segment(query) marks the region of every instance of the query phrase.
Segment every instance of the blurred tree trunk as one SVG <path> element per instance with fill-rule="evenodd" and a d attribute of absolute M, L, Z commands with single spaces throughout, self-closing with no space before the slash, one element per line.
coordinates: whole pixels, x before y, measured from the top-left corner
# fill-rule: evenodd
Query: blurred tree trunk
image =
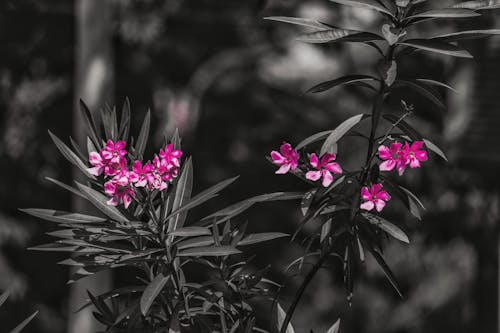
<path fill-rule="evenodd" d="M 112 5 L 111 0 L 76 0 L 75 6 L 76 30 L 76 48 L 75 103 L 73 131 L 75 139 L 84 147 L 86 147 L 86 136 L 79 110 L 79 102 L 80 98 L 87 104 L 92 112 L 99 110 L 106 103 L 112 103 L 114 88 L 114 75 L 112 45 Z M 103 272 L 83 279 L 73 285 L 70 292 L 68 333 L 89 333 L 98 331 L 98 325 L 92 315 L 92 309 L 88 308 L 76 314 L 74 312 L 88 297 L 86 291 L 88 290 L 95 294 L 111 290 L 111 276 L 110 272 Z M 77 197 L 73 201 L 74 211 L 88 211 L 93 209 L 87 202 Z M 75 170 L 75 177 L 80 174 Z"/>

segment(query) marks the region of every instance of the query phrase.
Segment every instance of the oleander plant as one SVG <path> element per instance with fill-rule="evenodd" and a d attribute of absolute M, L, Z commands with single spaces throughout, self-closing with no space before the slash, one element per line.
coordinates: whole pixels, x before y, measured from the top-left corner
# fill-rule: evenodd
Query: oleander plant
<path fill-rule="evenodd" d="M 448 84 L 426 77 L 401 77 L 397 69 L 400 62 L 421 52 L 430 52 L 452 57 L 471 58 L 471 54 L 456 44 L 460 40 L 484 38 L 500 34 L 500 30 L 473 30 L 409 38 L 412 28 L 432 20 L 477 17 L 484 10 L 500 8 L 500 1 L 468 1 L 441 8 L 442 2 L 421 0 L 329 0 L 336 4 L 373 10 L 380 15 L 381 22 L 376 31 L 349 30 L 308 18 L 273 16 L 266 19 L 300 26 L 309 30 L 298 37 L 299 41 L 309 43 L 358 43 L 374 49 L 379 59 L 375 75 L 355 74 L 333 79 L 314 86 L 306 93 L 323 93 L 342 85 L 357 85 L 372 92 L 372 110 L 350 117 L 335 128 L 314 134 L 295 145 L 285 142 L 267 158 L 277 168 L 276 175 L 292 174 L 305 182 L 310 189 L 300 192 L 277 192 L 252 197 L 215 212 L 205 212 L 202 205 L 217 196 L 238 178 L 231 178 L 193 195 L 193 162 L 182 149 L 178 132 L 166 139 L 155 154 L 146 156 L 150 124 L 148 112 L 137 136 L 130 136 L 131 109 L 127 99 L 120 113 L 114 108 L 103 107 L 98 123 L 82 101 L 80 107 L 87 131 L 87 147 L 81 147 L 73 141 L 68 145 L 49 132 L 61 154 L 81 172 L 82 178 L 70 185 L 48 178 L 52 182 L 93 205 L 97 213 L 93 215 L 45 209 L 22 209 L 27 213 L 56 224 L 58 230 L 48 233 L 56 239 L 53 243 L 37 246 L 35 250 L 68 252 L 68 258 L 59 263 L 75 267 L 72 282 L 104 270 L 118 270 L 134 276 L 135 284 L 96 295 L 89 291 L 89 300 L 82 300 L 82 308 L 93 306 L 95 319 L 102 323 L 106 332 L 270 332 L 295 333 L 291 323 L 295 309 L 316 273 L 327 264 L 342 272 L 348 304 L 353 301 L 354 282 L 367 253 L 373 256 L 398 294 L 402 296 L 401 289 L 383 254 L 384 244 L 390 236 L 404 243 L 410 242 L 401 225 L 385 217 L 384 209 L 399 200 L 415 218 L 420 219 L 426 208 L 411 190 L 398 184 L 399 177 L 432 165 L 433 154 L 447 161 L 444 152 L 412 126 L 408 120 L 419 115 L 419 110 L 406 100 L 400 100 L 400 109 L 387 108 L 387 101 L 396 89 L 408 89 L 431 101 L 438 109 L 446 106 L 437 88 L 452 89 Z M 278 302 L 282 282 L 268 278 L 269 266 L 254 271 L 249 264 L 251 256 L 244 252 L 246 246 L 288 236 L 294 242 L 301 241 L 305 253 L 286 268 L 287 273 L 304 274 L 303 281 L 285 311 Z M 303 217 L 292 236 L 280 232 L 246 233 L 246 223 L 239 215 L 258 202 L 298 200 Z M 353 137 L 364 141 L 366 156 L 357 168 L 346 168 L 343 164 L 344 156 L 337 154 L 339 145 L 348 144 Z M 255 304 L 265 302 L 277 308 L 277 318 L 257 318 Z M 326 333 L 340 332 L 340 318 Z"/>

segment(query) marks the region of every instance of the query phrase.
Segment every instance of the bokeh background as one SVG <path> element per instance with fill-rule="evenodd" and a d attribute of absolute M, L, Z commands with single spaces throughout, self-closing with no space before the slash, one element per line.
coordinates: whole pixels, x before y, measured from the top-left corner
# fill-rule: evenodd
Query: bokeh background
<path fill-rule="evenodd" d="M 82 138 L 82 125 L 74 109 L 78 98 L 83 98 L 94 112 L 106 103 L 120 107 L 127 95 L 131 100 L 135 130 L 149 107 L 155 121 L 149 150 L 156 150 L 164 134 L 178 127 L 184 138 L 184 150 L 195 158 L 195 191 L 228 177 L 241 174 L 237 184 L 205 209 L 214 209 L 255 194 L 283 190 L 306 190 L 306 186 L 291 176 L 277 176 L 264 157 L 284 140 L 294 143 L 316 132 L 332 128 L 350 115 L 369 111 L 370 93 L 354 86 L 312 96 L 301 93 L 316 83 L 345 74 L 373 72 L 375 58 L 372 49 L 348 44 L 315 46 L 296 42 L 297 27 L 262 20 L 264 16 L 277 15 L 310 17 L 348 28 L 374 28 L 379 18 L 374 11 L 351 9 L 321 0 L 1 0 L 0 11 L 0 290 L 11 290 L 10 301 L 0 309 L 0 331 L 7 331 L 36 309 L 41 312 L 25 332 L 56 333 L 91 333 L 88 314 L 75 319 L 73 312 L 85 297 L 66 284 L 69 270 L 56 264 L 62 257 L 56 254 L 27 251 L 27 247 L 45 242 L 50 226 L 20 213 L 17 208 L 37 207 L 69 210 L 80 205 L 67 193 L 45 181 L 46 176 L 70 183 L 73 171 L 59 154 L 47 135 L 47 128 L 66 140 Z M 402 206 L 395 205 L 386 212 L 411 234 L 411 246 L 388 241 L 385 256 L 402 284 L 405 300 L 399 299 L 374 261 L 368 258 L 356 285 L 352 308 L 347 308 L 341 278 L 328 269 L 321 272 L 306 293 L 293 321 L 297 332 L 323 332 L 341 315 L 344 332 L 388 333 L 405 332 L 498 332 L 500 199 L 499 195 L 500 143 L 500 38 L 463 43 L 477 59 L 460 60 L 420 53 L 400 66 L 400 76 L 416 76 L 450 82 L 459 93 L 441 91 L 450 107 L 444 112 L 404 89 L 393 100 L 403 98 L 416 106 L 416 116 L 411 121 L 417 128 L 446 151 L 451 161 L 447 164 L 435 156 L 422 170 L 407 172 L 400 180 L 418 194 L 428 209 L 421 223 L 410 218 Z M 297 204 L 274 203 L 255 207 L 244 216 L 252 231 L 294 231 L 301 217 Z M 302 252 L 300 245 L 281 240 L 248 250 L 256 253 L 255 268 L 272 265 L 272 278 L 285 282 L 284 267 Z M 500 26 L 499 13 L 492 12 L 475 21 L 460 21 L 459 26 L 445 20 L 416 27 L 411 34 L 428 35 L 460 28 L 490 28 Z M 353 164 L 364 152 L 357 141 L 340 146 L 339 161 Z M 90 280 L 80 289 L 98 290 L 110 284 L 122 284 L 125 276 L 99 276 L 97 282 Z M 280 300 L 286 306 L 300 278 L 289 279 Z M 269 313 L 269 302 L 260 307 L 263 317 Z M 430 1 L 441 6 L 450 1 Z"/>

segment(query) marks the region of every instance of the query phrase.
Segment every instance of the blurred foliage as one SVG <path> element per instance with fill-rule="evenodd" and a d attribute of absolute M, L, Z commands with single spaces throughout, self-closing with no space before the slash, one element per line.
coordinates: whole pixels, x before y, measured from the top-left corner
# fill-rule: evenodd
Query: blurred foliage
<path fill-rule="evenodd" d="M 115 1 L 116 15 L 112 24 L 115 30 L 116 101 L 130 96 L 135 111 L 133 126 L 135 131 L 148 107 L 152 108 L 156 134 L 170 128 L 169 119 L 186 122 L 184 147 L 195 160 L 196 192 L 222 179 L 241 174 L 238 184 L 207 209 L 213 210 L 250 195 L 282 189 L 302 190 L 303 184 L 289 177 L 276 177 L 264 156 L 284 139 L 295 142 L 315 132 L 333 127 L 349 115 L 365 110 L 369 104 L 365 91 L 353 87 L 319 96 L 305 96 L 300 94 L 315 83 L 351 72 L 364 72 L 372 66 L 370 50 L 349 45 L 321 48 L 296 42 L 294 29 L 264 21 L 262 17 L 272 15 L 312 17 L 354 28 L 374 26 L 376 17 L 369 11 L 359 10 L 354 16 L 352 10 L 323 1 L 248 0 L 244 2 L 225 0 Z M 71 198 L 42 178 L 46 176 L 69 181 L 71 172 L 48 140 L 47 127 L 62 137 L 70 136 L 73 103 L 74 35 L 74 3 L 66 0 L 5 0 L 0 3 L 0 38 L 3 50 L 0 54 L 0 170 L 2 174 L 0 224 L 0 290 L 13 288 L 11 301 L 0 313 L 0 321 L 11 327 L 24 319 L 23 315 L 37 308 L 41 312 L 25 332 L 64 332 L 67 270 L 54 264 L 60 257 L 24 251 L 25 245 L 46 242 L 47 226 L 21 215 L 16 207 L 52 207 L 68 211 Z M 404 249 L 393 243 L 387 249 L 395 274 L 399 276 L 408 302 L 398 300 L 373 262 L 368 259 L 356 292 L 355 307 L 343 321 L 348 332 L 447 332 L 494 331 L 496 314 L 498 196 L 488 174 L 478 172 L 477 163 L 465 169 L 459 162 L 466 153 L 456 141 L 446 141 L 438 134 L 446 129 L 446 120 L 459 116 L 456 109 L 444 114 L 432 112 L 426 102 L 413 95 L 407 97 L 430 122 L 418 122 L 413 124 L 452 154 L 451 162 L 446 165 L 437 159 L 423 173 L 406 175 L 404 179 L 423 200 L 428 212 L 421 223 L 405 220 L 414 245 Z M 334 317 L 347 312 L 343 307 L 344 292 L 340 282 L 325 270 L 317 277 L 320 288 L 309 291 L 294 320 L 298 332 L 313 325 L 318 332 L 324 331 Z M 276 230 L 292 233 L 301 215 L 298 211 L 276 204 L 248 213 L 249 232 Z M 271 263 L 275 271 L 269 273 L 275 281 L 283 279 L 283 269 L 290 259 L 301 254 L 299 247 L 282 241 L 255 247 L 258 268 Z M 449 81 L 458 75 L 456 63 L 438 56 L 422 57 L 401 65 L 403 72 L 419 71 Z M 496 17 L 489 15 L 480 28 L 493 26 Z M 392 210 L 393 218 L 405 219 L 402 208 Z M 447 21 L 429 29 L 451 30 Z M 188 108 L 195 121 L 187 121 L 183 108 Z M 464 44 L 470 48 L 481 47 L 486 41 Z M 357 145 L 343 148 L 357 152 Z M 291 280 L 290 292 L 299 281 Z"/>

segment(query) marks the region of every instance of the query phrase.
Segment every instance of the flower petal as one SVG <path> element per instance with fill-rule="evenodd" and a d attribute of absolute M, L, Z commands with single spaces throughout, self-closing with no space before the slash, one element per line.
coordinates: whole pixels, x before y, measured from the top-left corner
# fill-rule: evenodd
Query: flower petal
<path fill-rule="evenodd" d="M 378 147 L 378 149 L 379 157 L 383 160 L 387 160 L 392 158 L 392 155 L 388 147 L 382 145 Z"/>
<path fill-rule="evenodd" d="M 378 183 L 374 184 L 373 184 L 370 190 L 371 195 L 377 195 L 378 192 L 383 188 L 382 184 Z"/>
<path fill-rule="evenodd" d="M 122 198 L 124 206 L 127 209 L 128 208 L 132 201 L 131 197 L 129 195 L 125 194 Z"/>
<path fill-rule="evenodd" d="M 372 197 L 369 191 L 368 187 L 364 186 L 366 187 L 362 187 L 361 192 L 361 197 L 366 201 L 371 200 Z"/>
<path fill-rule="evenodd" d="M 369 211 L 373 210 L 374 206 L 374 203 L 371 201 L 367 201 L 363 203 L 360 206 L 361 209 Z"/>
<path fill-rule="evenodd" d="M 273 163 L 281 165 L 282 164 L 286 162 L 286 158 L 280 154 L 280 153 L 276 151 L 272 151 L 271 153 L 271 157 L 273 161 Z"/>
<path fill-rule="evenodd" d="M 306 179 L 313 181 L 316 181 L 320 179 L 322 174 L 321 175 L 321 171 L 310 171 L 306 173 Z"/>
<path fill-rule="evenodd" d="M 316 154 L 314 153 L 313 152 L 310 156 L 310 165 L 315 168 L 318 169 L 320 168 L 319 164 L 319 160 Z"/>
<path fill-rule="evenodd" d="M 389 159 L 383 162 L 379 165 L 379 170 L 382 171 L 392 171 L 395 167 L 397 162 L 395 160 Z"/>
<path fill-rule="evenodd" d="M 285 174 L 289 172 L 291 167 L 291 164 L 287 163 L 285 164 L 284 164 L 274 173 L 279 174 Z"/>
<path fill-rule="evenodd" d="M 391 198 L 391 197 L 387 191 L 383 190 L 381 190 L 377 195 L 377 199 L 380 199 L 385 201 L 389 201 Z"/>
<path fill-rule="evenodd" d="M 343 172 L 341 167 L 338 163 L 334 162 L 330 163 L 325 166 L 325 169 L 334 173 L 335 174 L 342 174 L 342 172 Z"/>
<path fill-rule="evenodd" d="M 333 181 L 333 177 L 330 171 L 324 170 L 322 171 L 323 175 L 323 179 L 322 184 L 324 187 L 328 187 Z"/>
<path fill-rule="evenodd" d="M 375 207 L 377 211 L 377 212 L 381 212 L 382 211 L 386 204 L 386 202 L 382 200 L 378 199 L 376 200 L 375 201 Z"/>

